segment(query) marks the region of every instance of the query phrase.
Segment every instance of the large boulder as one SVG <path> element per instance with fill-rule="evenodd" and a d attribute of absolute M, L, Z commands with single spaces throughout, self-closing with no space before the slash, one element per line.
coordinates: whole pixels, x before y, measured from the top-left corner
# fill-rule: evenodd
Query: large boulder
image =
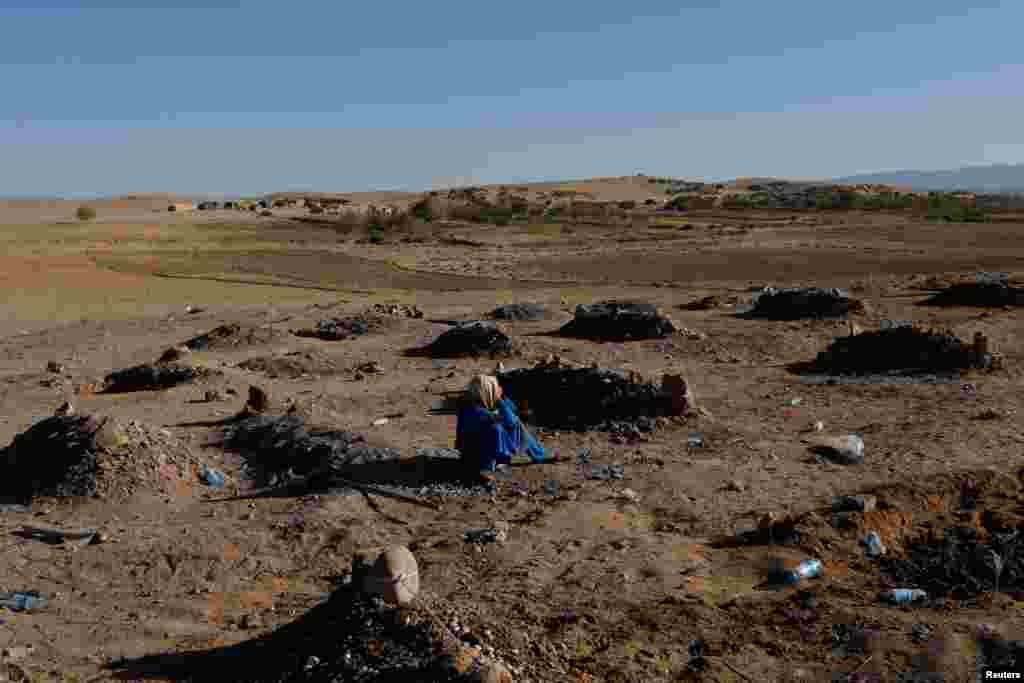
<path fill-rule="evenodd" d="M 607 301 L 589 305 L 580 304 L 576 308 L 574 318 L 559 329 L 562 336 L 590 339 L 600 341 L 619 341 L 664 338 L 677 331 L 671 320 L 661 315 L 657 307 L 649 303 Z"/>

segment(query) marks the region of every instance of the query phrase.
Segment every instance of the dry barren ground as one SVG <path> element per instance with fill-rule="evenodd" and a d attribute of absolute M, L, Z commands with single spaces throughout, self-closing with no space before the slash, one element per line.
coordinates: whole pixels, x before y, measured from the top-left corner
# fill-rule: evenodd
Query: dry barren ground
<path fill-rule="evenodd" d="M 28 513 L 0 512 L 0 591 L 40 590 L 54 597 L 45 611 L 0 614 L 0 646 L 20 655 L 6 675 L 56 681 L 116 679 L 103 668 L 115 659 L 151 658 L 122 677 L 151 680 L 246 680 L 241 663 L 217 669 L 202 655 L 270 634 L 325 600 L 358 548 L 407 543 L 418 557 L 425 601 L 469 627 L 526 681 L 822 681 L 856 669 L 892 681 L 923 655 L 951 681 L 969 681 L 976 625 L 987 621 L 1011 636 L 1024 622 L 1018 593 L 985 594 L 974 602 L 898 610 L 878 603 L 881 570 L 858 546 L 865 531 L 876 529 L 896 557 L 932 529 L 1015 525 L 1024 488 L 1021 309 L 921 308 L 927 288 L 977 270 L 1024 271 L 1024 220 L 976 226 L 924 224 L 902 216 L 709 212 L 635 228 L 590 226 L 434 227 L 416 241 L 363 244 L 327 228 L 266 218 L 239 225 L 237 215 L 172 219 L 141 213 L 86 225 L 56 223 L 52 206 L 33 214 L 23 207 L 0 222 L 3 337 L 0 341 L 0 440 L 4 444 L 69 399 L 80 412 L 137 421 L 188 456 L 167 452 L 152 485 L 96 500 L 43 502 Z M 513 468 L 520 488 L 503 481 L 495 498 L 448 499 L 434 512 L 393 499 L 354 496 L 201 503 L 214 492 L 197 478 L 201 463 L 227 472 L 229 492 L 240 487 L 238 463 L 208 443 L 217 423 L 241 409 L 249 385 L 261 385 L 275 400 L 292 401 L 315 423 L 365 433 L 371 443 L 403 450 L 453 444 L 454 417 L 429 414 L 433 402 L 494 362 L 462 359 L 443 366 L 401 353 L 446 329 L 435 320 L 474 318 L 513 300 L 545 302 L 555 313 L 546 321 L 502 323 L 522 353 L 507 364 L 522 367 L 553 353 L 577 362 L 629 368 L 654 378 L 672 370 L 684 373 L 709 415 L 666 425 L 638 444 L 614 445 L 603 433 L 544 433 L 545 445 L 568 456 L 588 446 L 595 461 L 624 465 L 623 481 L 582 481 L 573 463 Z M 895 318 L 950 328 L 964 339 L 981 330 L 1005 357 L 1005 370 L 973 376 L 978 396 L 963 400 L 959 384 L 810 385 L 786 371 L 786 364 L 813 359 L 846 325 L 824 321 L 774 322 L 736 319 L 730 301 L 747 301 L 750 285 L 836 285 L 852 287 L 868 308 L 854 318 L 865 328 Z M 75 390 L 112 370 L 155 359 L 165 348 L 233 321 L 258 329 L 244 344 L 194 354 L 222 374 L 160 392 L 97 396 Z M 610 345 L 545 335 L 570 318 L 573 306 L 614 297 L 651 301 L 696 335 Z M 334 343 L 293 336 L 287 331 L 385 302 L 416 304 L 426 317 L 397 320 L 383 332 Z M 826 573 L 803 586 L 816 592 L 815 628 L 800 628 L 784 610 L 795 605 L 793 592 L 756 590 L 773 556 L 823 559 Z M 867 446 L 862 466 L 825 465 L 810 461 L 800 431 L 819 419 L 829 432 L 862 432 Z M 800 516 L 800 544 L 730 547 L 717 543 L 769 512 Z M 22 540 L 10 534 L 23 524 L 67 528 L 97 527 L 111 536 L 106 544 L 76 548 Z M 852 529 L 835 529 L 822 509 L 838 494 L 877 494 L 878 511 L 854 517 Z M 882 636 L 861 650 L 835 651 L 833 625 L 875 624 Z M 463 531 L 501 519 L 512 525 L 507 541 L 478 549 L 463 542 Z M 970 476 L 983 485 L 978 512 L 959 511 L 959 481 Z M 253 369 L 296 356 L 310 362 L 298 372 L 268 373 Z M 705 641 L 706 670 L 689 672 L 688 642 Z M 698 312 L 678 307 L 711 294 L 727 305 Z M 356 380 L 352 369 L 373 359 L 383 370 Z M 914 624 L 929 625 L 932 645 L 911 641 Z M 704 433 L 706 448 L 687 448 L 687 434 Z M 561 495 L 544 494 L 546 480 L 561 481 Z M 220 391 L 223 401 L 201 401 L 207 390 Z M 125 471 L 158 465 L 127 462 Z M 977 420 L 988 409 L 1002 418 Z"/>

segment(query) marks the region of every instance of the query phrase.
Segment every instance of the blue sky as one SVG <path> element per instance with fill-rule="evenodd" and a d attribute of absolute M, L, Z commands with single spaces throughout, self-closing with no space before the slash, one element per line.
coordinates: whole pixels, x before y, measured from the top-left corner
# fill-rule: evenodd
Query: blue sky
<path fill-rule="evenodd" d="M 171 2 L 0 0 L 0 195 L 105 194 L 154 191 L 250 193 L 287 189 L 346 190 L 426 188 L 468 182 L 508 182 L 637 173 L 716 179 L 748 174 L 809 178 L 904 168 L 937 169 L 977 163 L 1024 161 L 1024 55 L 1018 47 L 1024 4 L 1018 0 L 845 2 L 741 0 L 621 3 L 464 1 L 367 3 L 223 0 Z"/>

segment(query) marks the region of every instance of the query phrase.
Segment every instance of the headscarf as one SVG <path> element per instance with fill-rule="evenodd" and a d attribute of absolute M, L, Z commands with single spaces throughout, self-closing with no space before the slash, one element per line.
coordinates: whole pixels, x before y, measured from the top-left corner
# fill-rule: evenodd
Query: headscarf
<path fill-rule="evenodd" d="M 489 375 L 480 374 L 474 377 L 467 386 L 465 391 L 467 399 L 482 406 L 491 411 L 496 410 L 499 385 L 496 377 Z"/>

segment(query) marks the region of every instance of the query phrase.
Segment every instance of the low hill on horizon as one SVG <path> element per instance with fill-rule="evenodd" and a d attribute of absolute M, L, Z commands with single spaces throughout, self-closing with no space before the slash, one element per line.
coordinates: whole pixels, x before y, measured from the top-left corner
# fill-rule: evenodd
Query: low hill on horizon
<path fill-rule="evenodd" d="M 1024 164 L 994 164 L 982 166 L 970 166 L 953 169 L 932 171 L 906 170 L 853 175 L 834 179 L 834 182 L 842 184 L 879 184 L 909 187 L 912 191 L 953 191 L 958 190 L 985 193 L 1024 193 Z"/>

